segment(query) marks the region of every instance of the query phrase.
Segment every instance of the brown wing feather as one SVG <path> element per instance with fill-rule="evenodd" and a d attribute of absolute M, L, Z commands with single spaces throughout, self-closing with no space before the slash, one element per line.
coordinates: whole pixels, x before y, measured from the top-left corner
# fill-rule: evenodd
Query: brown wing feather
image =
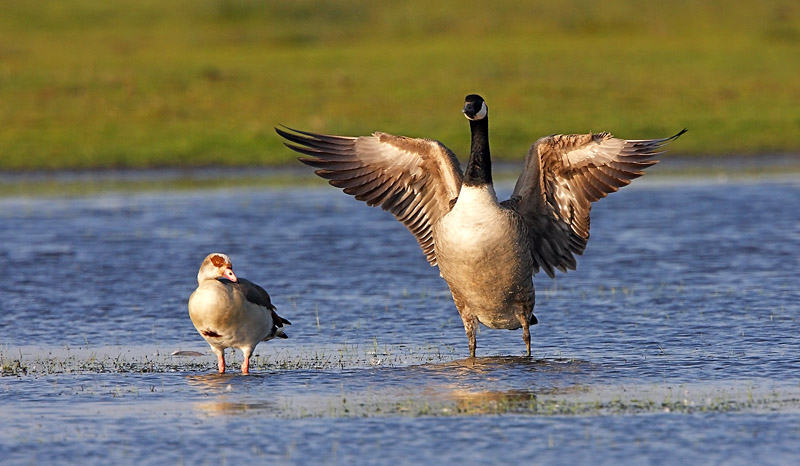
<path fill-rule="evenodd" d="M 370 136 L 348 137 L 318 134 L 290 129 L 284 130 L 276 127 L 276 132 L 288 141 L 285 146 L 307 156 L 298 158 L 302 162 L 317 169 L 315 173 L 346 193 L 371 206 L 379 206 L 390 212 L 413 233 L 432 267 L 437 263 L 431 227 L 449 211 L 460 191 L 462 174 L 458 159 L 446 146 L 435 140 L 409 138 L 376 132 Z"/>
<path fill-rule="evenodd" d="M 541 268 L 552 278 L 556 269 L 563 271 L 574 270 L 576 265 L 575 254 L 582 255 L 589 237 L 591 203 L 629 184 L 631 180 L 644 174 L 644 169 L 658 162 L 651 158 L 664 152 L 664 147 L 684 133 L 685 129 L 670 138 L 646 140 L 627 140 L 616 138 L 608 133 L 573 135 L 554 135 L 542 138 L 532 145 L 510 200 L 505 204 L 521 213 L 529 232 L 529 242 L 536 272 Z"/>

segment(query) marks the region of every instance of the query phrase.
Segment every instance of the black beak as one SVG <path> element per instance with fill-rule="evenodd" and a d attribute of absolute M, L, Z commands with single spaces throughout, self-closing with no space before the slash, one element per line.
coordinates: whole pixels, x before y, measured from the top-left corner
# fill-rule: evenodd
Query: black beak
<path fill-rule="evenodd" d="M 464 107 L 462 111 L 467 117 L 473 117 L 477 114 L 478 110 L 478 109 L 475 108 L 475 104 L 472 102 L 467 102 Z"/>

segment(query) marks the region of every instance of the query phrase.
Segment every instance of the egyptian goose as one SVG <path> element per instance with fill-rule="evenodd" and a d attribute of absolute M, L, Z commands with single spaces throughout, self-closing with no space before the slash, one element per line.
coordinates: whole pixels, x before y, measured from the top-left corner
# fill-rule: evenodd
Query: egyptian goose
<path fill-rule="evenodd" d="M 227 255 L 220 253 L 212 253 L 205 258 L 201 265 L 197 276 L 198 287 L 191 295 L 188 302 L 189 314 L 194 326 L 207 342 L 217 356 L 219 373 L 225 373 L 224 349 L 231 347 L 240 349 L 243 353 L 242 374 L 249 374 L 249 359 L 254 349 L 259 342 L 276 338 L 288 338 L 284 331 L 284 325 L 292 324 L 277 314 L 268 294 L 261 286 L 239 277 L 234 274 L 231 261 Z"/>
<path fill-rule="evenodd" d="M 663 152 L 664 146 L 684 133 L 685 129 L 669 138 L 642 140 L 619 139 L 606 132 L 596 134 L 556 135 L 541 138 L 531 146 L 510 199 L 499 203 L 493 186 L 488 135 L 488 108 L 482 96 L 472 94 L 466 97 L 463 113 L 470 122 L 472 149 L 463 175 L 456 154 L 436 140 L 410 138 L 377 132 L 369 136 L 347 137 L 276 128 L 277 133 L 287 140 L 287 147 L 305 155 L 300 161 L 317 169 L 315 173 L 357 199 L 389 211 L 413 233 L 431 266 L 438 265 L 441 275 L 448 284 L 468 337 L 470 357 L 475 357 L 477 323 L 493 329 L 522 329 L 526 352 L 530 355 L 530 326 L 538 323 L 533 311 L 535 300 L 532 276 L 542 268 L 552 279 L 556 269 L 565 272 L 576 268 L 575 254 L 583 254 L 589 235 L 589 216 L 592 203 L 643 175 L 644 169 L 658 162 L 651 158 Z"/>

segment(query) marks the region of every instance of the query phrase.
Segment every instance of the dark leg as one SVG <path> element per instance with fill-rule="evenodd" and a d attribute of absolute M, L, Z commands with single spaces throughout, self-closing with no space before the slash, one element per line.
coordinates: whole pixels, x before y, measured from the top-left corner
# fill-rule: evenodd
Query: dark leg
<path fill-rule="evenodd" d="M 467 317 L 462 314 L 462 319 L 468 339 L 469 343 L 470 358 L 475 358 L 476 352 L 476 329 L 477 323 L 475 317 Z"/>
<path fill-rule="evenodd" d="M 530 357 L 531 355 L 531 343 L 529 327 L 526 320 L 526 322 L 523 326 L 523 339 L 525 343 L 526 347 L 526 356 Z"/>
<path fill-rule="evenodd" d="M 532 283 L 529 298 L 529 304 L 523 308 L 524 310 L 523 315 L 519 316 L 523 329 L 523 339 L 526 345 L 526 354 L 529 358 L 531 356 L 530 341 L 530 325 L 538 325 L 538 320 L 533 313 L 535 305 L 535 294 Z"/>
<path fill-rule="evenodd" d="M 522 313 L 517 315 L 523 329 L 523 339 L 525 343 L 526 347 L 526 354 L 529 358 L 531 354 L 531 344 L 530 331 L 529 327 L 530 325 L 529 321 L 528 316 L 532 314 L 527 309 Z"/>

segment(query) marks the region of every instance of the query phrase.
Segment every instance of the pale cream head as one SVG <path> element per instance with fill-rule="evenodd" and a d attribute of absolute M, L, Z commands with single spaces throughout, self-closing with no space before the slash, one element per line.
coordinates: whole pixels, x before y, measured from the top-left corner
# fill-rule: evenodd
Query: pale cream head
<path fill-rule="evenodd" d="M 197 278 L 200 285 L 206 280 L 214 280 L 223 277 L 228 279 L 233 282 L 237 282 L 238 280 L 232 269 L 232 263 L 228 256 L 222 253 L 214 253 L 207 255 L 200 267 Z"/>

